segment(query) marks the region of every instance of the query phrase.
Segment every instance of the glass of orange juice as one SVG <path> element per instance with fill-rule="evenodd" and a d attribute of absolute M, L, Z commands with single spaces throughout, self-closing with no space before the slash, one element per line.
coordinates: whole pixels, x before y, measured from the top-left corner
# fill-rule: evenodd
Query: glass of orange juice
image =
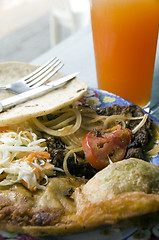
<path fill-rule="evenodd" d="M 98 84 L 99 88 L 112 92 L 142 107 L 149 102 L 151 95 L 152 82 L 153 76 L 157 42 L 159 26 L 159 0 L 91 0 L 91 18 L 95 55 L 96 65 Z"/>

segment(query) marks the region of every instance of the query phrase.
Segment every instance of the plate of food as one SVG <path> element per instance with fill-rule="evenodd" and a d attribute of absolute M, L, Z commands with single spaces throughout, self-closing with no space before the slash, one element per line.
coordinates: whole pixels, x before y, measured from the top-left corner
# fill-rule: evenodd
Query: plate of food
<path fill-rule="evenodd" d="M 150 239 L 151 235 L 158 237 L 159 190 L 158 121 L 140 108 L 126 100 L 111 93 L 97 89 L 87 88 L 86 84 L 77 78 L 65 86 L 39 98 L 34 99 L 14 107 L 0 114 L 0 233 L 2 239 L 64 239 L 101 239 L 135 239 L 142 234 L 143 239 Z M 0 74 L 4 84 L 17 80 L 37 68 L 29 64 L 12 62 L 0 64 Z M 2 90 L 0 94 L 0 100 L 13 94 Z M 58 78 L 62 74 L 58 73 L 54 78 Z M 138 233 L 138 227 L 143 230 Z"/>

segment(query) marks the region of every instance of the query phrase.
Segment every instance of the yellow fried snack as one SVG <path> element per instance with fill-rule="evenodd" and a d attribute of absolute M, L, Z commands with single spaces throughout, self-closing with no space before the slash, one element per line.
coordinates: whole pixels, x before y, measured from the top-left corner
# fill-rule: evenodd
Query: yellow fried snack
<path fill-rule="evenodd" d="M 140 216 L 145 216 L 149 214 L 154 214 L 156 219 L 156 215 L 153 213 L 158 213 L 159 209 L 159 167 L 156 166 L 142 160 L 132 158 L 130 159 L 124 160 L 110 165 L 98 173 L 84 185 L 76 189 L 74 194 L 74 198 L 76 202 L 78 222 L 84 226 L 96 226 L 108 224 L 115 224 L 119 223 L 124 220 L 127 220 L 127 223 L 132 219 L 136 218 Z"/>
<path fill-rule="evenodd" d="M 76 232 L 80 232 L 84 230 L 82 226 L 77 223 L 74 216 L 76 212 L 75 202 L 64 194 L 71 188 L 74 189 L 82 183 L 77 180 L 73 180 L 63 177 L 55 177 L 51 178 L 48 184 L 44 190 L 40 190 L 35 192 L 31 192 L 24 187 L 23 185 L 19 184 L 15 184 L 12 186 L 4 187 L 0 187 L 0 229 L 3 230 L 12 231 L 22 233 L 27 233 L 35 236 L 50 235 L 61 235 Z"/>

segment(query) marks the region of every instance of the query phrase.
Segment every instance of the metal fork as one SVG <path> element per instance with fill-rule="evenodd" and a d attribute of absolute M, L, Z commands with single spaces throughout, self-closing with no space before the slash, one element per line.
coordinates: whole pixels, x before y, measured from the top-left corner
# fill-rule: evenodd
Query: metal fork
<path fill-rule="evenodd" d="M 43 84 L 53 76 L 58 70 L 62 68 L 64 64 L 62 64 L 60 60 L 58 58 L 54 57 L 43 65 L 28 75 L 15 82 L 14 82 L 5 86 L 0 86 L 0 90 L 7 90 L 11 91 L 15 93 L 22 93 L 27 91 L 31 89 L 42 85 Z"/>

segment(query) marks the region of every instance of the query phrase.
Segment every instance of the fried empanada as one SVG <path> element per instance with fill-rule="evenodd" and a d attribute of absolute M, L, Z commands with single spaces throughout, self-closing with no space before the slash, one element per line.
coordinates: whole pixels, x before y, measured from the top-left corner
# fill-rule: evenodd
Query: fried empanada
<path fill-rule="evenodd" d="M 124 226 L 128 225 L 131 223 L 136 224 L 136 225 L 145 223 L 149 224 L 148 217 L 151 216 L 151 222 L 158 219 L 159 207 L 159 167 L 145 161 L 133 158 L 129 159 L 118 162 L 111 164 L 107 167 L 98 173 L 84 185 L 83 185 L 76 189 L 73 196 L 76 202 L 77 212 L 77 218 L 79 223 L 84 226 L 88 227 L 104 225 L 109 224 L 120 224 L 124 223 Z M 144 218 L 146 221 L 142 222 Z"/>
<path fill-rule="evenodd" d="M 50 235 L 61 235 L 71 233 L 80 232 L 85 229 L 77 223 L 75 214 L 76 212 L 76 207 L 74 201 L 65 194 L 70 188 L 74 189 L 79 186 L 80 186 L 81 182 L 80 180 L 72 180 L 65 177 L 55 177 L 51 178 L 45 190 L 39 190 L 35 192 L 31 192 L 24 187 L 20 184 L 16 184 L 12 186 L 6 187 L 0 187 L 0 229 L 3 230 L 12 231 L 22 233 L 27 233 L 35 236 Z"/>

